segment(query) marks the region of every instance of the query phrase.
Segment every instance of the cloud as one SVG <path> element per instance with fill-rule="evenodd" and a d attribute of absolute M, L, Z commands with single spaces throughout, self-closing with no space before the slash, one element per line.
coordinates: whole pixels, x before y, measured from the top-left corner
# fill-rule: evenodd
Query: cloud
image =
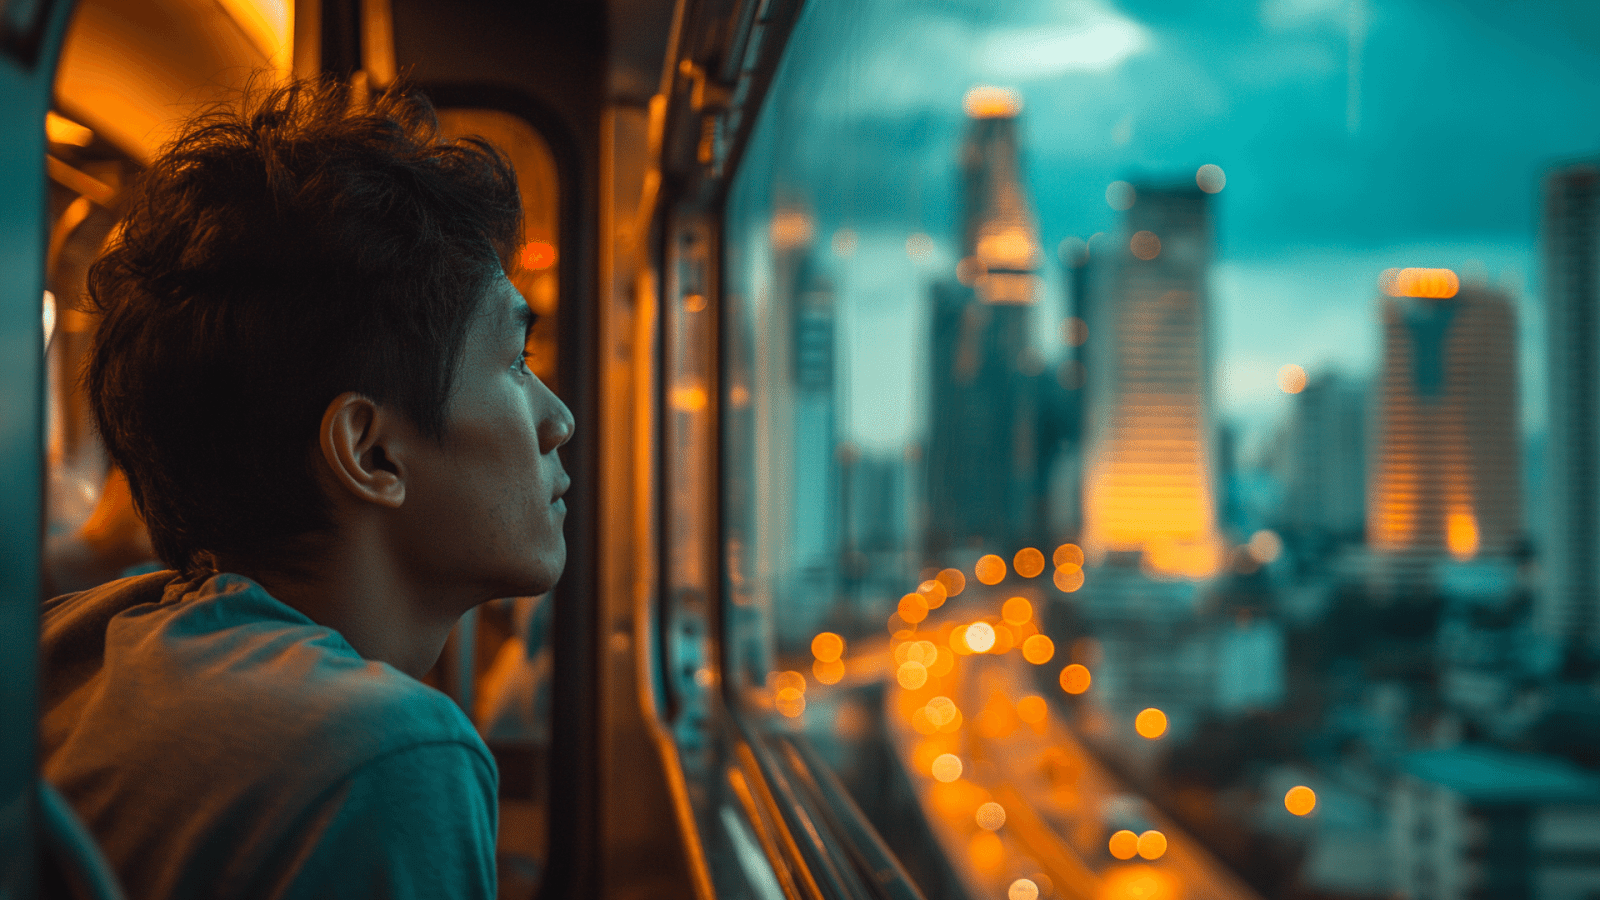
<path fill-rule="evenodd" d="M 1136 22 L 1106 10 L 1093 10 L 1072 23 L 995 31 L 984 38 L 978 52 L 979 68 L 986 76 L 999 79 L 1027 80 L 1050 77 L 1074 71 L 1102 72 L 1114 69 L 1131 56 L 1146 51 L 1152 43 L 1150 33 Z"/>

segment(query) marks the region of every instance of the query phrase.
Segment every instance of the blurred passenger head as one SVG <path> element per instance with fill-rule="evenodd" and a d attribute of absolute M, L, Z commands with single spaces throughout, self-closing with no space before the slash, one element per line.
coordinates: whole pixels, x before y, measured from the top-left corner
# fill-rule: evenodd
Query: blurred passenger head
<path fill-rule="evenodd" d="M 470 320 L 482 296 L 510 269 L 521 234 L 520 199 L 513 168 L 499 152 L 476 138 L 443 143 L 429 101 L 399 88 L 360 103 L 338 82 L 299 82 L 246 94 L 244 99 L 193 118 L 141 177 L 120 234 L 89 273 L 89 298 L 102 316 L 85 376 L 96 422 L 113 461 L 124 469 L 157 553 L 166 564 L 192 573 L 205 569 L 210 554 L 239 556 L 288 571 L 304 548 L 297 539 L 331 529 L 330 504 L 317 476 L 317 429 L 329 401 L 349 390 L 401 411 L 425 436 L 441 442 L 449 429 L 447 403 Z"/>

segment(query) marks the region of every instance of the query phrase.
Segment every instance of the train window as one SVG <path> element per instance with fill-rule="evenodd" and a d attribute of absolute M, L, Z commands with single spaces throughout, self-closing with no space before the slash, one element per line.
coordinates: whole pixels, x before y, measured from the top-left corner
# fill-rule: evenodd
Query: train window
<path fill-rule="evenodd" d="M 1551 897 L 1600 890 L 1594 871 L 1559 854 L 1600 849 L 1581 822 L 1600 821 L 1595 605 L 1595 265 L 1600 133 L 1581 111 L 1600 101 L 1600 17 L 1581 2 L 1446 7 L 1374 0 L 1251 0 L 1191 7 L 1129 2 L 979 4 L 807 2 L 732 179 L 723 223 L 720 358 L 723 669 L 730 706 L 757 729 L 810 742 L 928 895 L 1044 897 L 1434 896 L 1438 884 Z M 674 406 L 707 406 L 688 383 L 671 388 Z"/>

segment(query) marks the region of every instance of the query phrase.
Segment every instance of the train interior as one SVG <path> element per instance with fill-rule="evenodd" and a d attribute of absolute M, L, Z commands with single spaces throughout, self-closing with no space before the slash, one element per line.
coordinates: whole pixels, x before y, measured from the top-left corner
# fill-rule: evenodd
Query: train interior
<path fill-rule="evenodd" d="M 1256 0 L 1187 6 L 1142 0 L 611 0 L 593 3 L 495 0 L 36 0 L 0 7 L 0 548 L 0 897 L 46 897 L 58 866 L 77 897 L 120 896 L 89 838 L 40 786 L 35 737 L 40 600 L 158 566 L 123 480 L 99 444 L 77 376 L 97 322 L 84 301 L 86 269 L 118 229 L 126 190 L 187 115 L 253 86 L 322 75 L 374 92 L 402 80 L 432 98 L 445 136 L 488 139 L 515 165 L 526 219 L 516 288 L 540 317 L 530 340 L 534 370 L 573 411 L 566 574 L 549 594 L 492 601 L 464 617 L 428 681 L 467 711 L 500 764 L 499 896 L 801 900 L 1331 900 L 1600 897 L 1600 545 L 1598 320 L 1600 16 L 1581 2 L 1534 3 L 1527 11 L 1407 0 Z"/>

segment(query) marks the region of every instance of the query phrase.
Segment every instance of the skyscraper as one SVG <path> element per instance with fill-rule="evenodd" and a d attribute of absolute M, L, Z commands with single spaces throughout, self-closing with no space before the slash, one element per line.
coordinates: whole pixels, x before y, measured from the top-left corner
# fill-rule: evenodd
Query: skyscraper
<path fill-rule="evenodd" d="M 1006 547 L 1037 538 L 1050 460 L 1046 454 L 1055 447 L 1041 409 L 1053 380 L 1043 375 L 1043 361 L 1032 346 L 1035 310 L 1041 292 L 1039 244 L 1026 189 L 1021 177 L 1016 128 L 1020 102 L 1011 92 L 978 87 L 967 95 L 968 127 L 962 150 L 962 258 L 954 279 L 936 283 L 932 288 L 927 471 L 928 516 L 926 549 L 931 559 L 943 559 L 950 548 L 980 545 Z"/>
<path fill-rule="evenodd" d="M 1206 275 L 1211 256 L 1212 230 L 1207 194 L 1195 187 L 1161 188 L 1141 185 L 1110 248 L 1092 250 L 1093 278 L 1086 318 L 1087 406 L 1083 544 L 1091 556 L 1112 552 L 1142 552 L 1145 570 L 1164 577 L 1205 578 L 1217 570 L 1223 553 L 1217 527 L 1212 464 Z"/>
<path fill-rule="evenodd" d="M 1331 373 L 1312 378 L 1296 396 L 1280 459 L 1284 485 L 1284 525 L 1304 539 L 1320 542 L 1360 541 L 1365 525 L 1366 408 L 1364 387 L 1343 376 Z"/>
<path fill-rule="evenodd" d="M 1544 586 L 1536 606 L 1536 623 L 1542 631 L 1570 648 L 1594 657 L 1600 640 L 1600 526 L 1600 474 L 1594 470 L 1600 459 L 1600 270 L 1600 166 L 1583 163 L 1551 172 L 1545 182 L 1544 240 L 1550 411 L 1548 447 L 1548 524 L 1543 551 Z"/>
<path fill-rule="evenodd" d="M 1515 311 L 1505 294 L 1485 287 L 1461 286 L 1455 273 L 1444 269 L 1406 269 L 1385 271 L 1382 283 L 1383 366 L 1378 386 L 1368 473 L 1367 539 L 1374 556 L 1374 584 L 1382 593 L 1402 593 L 1435 587 L 1439 562 L 1510 559 L 1522 533 Z"/>

